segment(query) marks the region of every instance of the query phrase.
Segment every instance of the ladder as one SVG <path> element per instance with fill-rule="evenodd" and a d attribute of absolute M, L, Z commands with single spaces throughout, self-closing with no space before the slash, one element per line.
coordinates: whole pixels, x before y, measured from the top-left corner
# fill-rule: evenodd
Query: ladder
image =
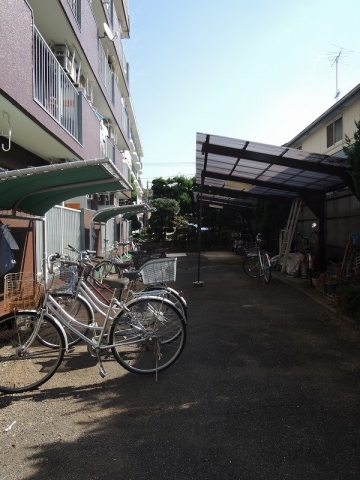
<path fill-rule="evenodd" d="M 295 230 L 299 214 L 301 210 L 302 202 L 300 198 L 295 198 L 292 203 L 292 204 L 286 227 L 284 231 L 284 234 L 280 249 L 279 256 L 279 264 L 282 265 L 281 274 L 285 272 L 287 260 Z"/>

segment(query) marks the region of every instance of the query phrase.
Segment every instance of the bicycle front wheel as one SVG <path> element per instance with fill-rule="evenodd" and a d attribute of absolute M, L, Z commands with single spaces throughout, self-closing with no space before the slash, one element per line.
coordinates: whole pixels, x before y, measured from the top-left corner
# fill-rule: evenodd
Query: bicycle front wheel
<path fill-rule="evenodd" d="M 243 266 L 244 272 L 249 276 L 253 278 L 258 278 L 263 276 L 264 272 L 258 255 L 257 256 L 253 256 L 249 257 L 244 261 Z"/>
<path fill-rule="evenodd" d="M 186 326 L 183 315 L 172 303 L 165 299 L 154 297 L 141 297 L 130 302 L 121 313 L 117 316 L 112 325 L 110 333 L 110 342 L 116 345 L 112 347 L 113 355 L 120 365 L 131 372 L 139 374 L 153 374 L 164 370 L 172 365 L 180 357 L 186 342 Z"/>
<path fill-rule="evenodd" d="M 73 319 L 81 324 L 71 322 L 79 332 L 86 336 L 89 330 L 88 327 L 94 320 L 94 314 L 89 304 L 78 294 L 76 298 L 72 293 L 52 293 L 51 295 L 54 299 Z M 68 347 L 72 347 L 79 343 L 82 339 L 67 327 L 63 325 L 68 341 Z M 53 342 L 49 343 L 50 339 L 44 339 L 39 335 L 39 341 L 43 343 L 44 345 L 57 348 L 59 345 Z"/>
<path fill-rule="evenodd" d="M 4 316 L 0 319 L 0 391 L 7 393 L 20 393 L 34 389 L 41 385 L 51 378 L 61 364 L 66 347 L 66 341 L 62 330 L 52 317 L 45 314 L 41 322 L 40 328 L 37 336 L 34 336 L 34 328 L 37 328 L 40 317 L 35 311 L 23 311 L 16 314 L 12 313 Z M 39 341 L 39 335 L 44 339 L 56 340 L 59 348 L 49 348 Z"/>
<path fill-rule="evenodd" d="M 262 261 L 264 276 L 264 281 L 267 283 L 269 283 L 271 279 L 271 264 L 269 255 L 266 253 L 262 255 Z"/>

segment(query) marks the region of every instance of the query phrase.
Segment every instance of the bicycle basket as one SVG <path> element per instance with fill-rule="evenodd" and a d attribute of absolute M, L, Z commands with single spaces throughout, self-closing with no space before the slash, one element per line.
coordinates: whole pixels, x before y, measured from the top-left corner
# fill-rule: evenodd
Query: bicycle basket
<path fill-rule="evenodd" d="M 38 283 L 37 276 L 32 273 L 24 272 L 14 273 L 6 274 L 4 278 L 4 309 L 9 311 L 14 310 L 20 310 L 33 309 L 37 308 L 42 294 L 43 289 L 42 283 Z"/>
<path fill-rule="evenodd" d="M 258 255 L 258 247 L 256 242 L 252 243 L 250 243 L 244 246 L 243 248 L 247 257 L 255 256 Z"/>
<path fill-rule="evenodd" d="M 51 281 L 49 287 L 52 293 L 72 293 L 76 284 L 78 278 L 77 271 L 77 267 L 72 265 L 68 265 L 61 263 L 54 268 L 54 276 Z"/>
<path fill-rule="evenodd" d="M 144 284 L 148 284 L 161 283 L 171 282 L 176 280 L 176 273 L 177 257 L 173 258 L 162 258 L 150 260 L 143 265 L 140 270 Z"/>

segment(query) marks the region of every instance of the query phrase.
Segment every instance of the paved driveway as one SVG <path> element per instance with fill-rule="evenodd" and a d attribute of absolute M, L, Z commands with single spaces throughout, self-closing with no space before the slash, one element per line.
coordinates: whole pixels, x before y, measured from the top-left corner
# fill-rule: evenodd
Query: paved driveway
<path fill-rule="evenodd" d="M 198 279 L 196 254 L 178 260 L 177 287 L 183 289 L 189 305 L 188 341 L 182 356 L 174 366 L 159 376 L 159 381 L 127 373 L 112 360 L 106 361 L 107 378 L 100 379 L 95 363 L 83 346 L 68 354 L 62 370 L 38 391 L 1 398 L 0 443 L 1 480 L 31 479 L 122 479 L 126 480 L 175 479 L 245 479 L 359 479 L 360 452 L 359 375 L 360 363 L 359 332 L 303 293 L 277 279 L 265 286 L 260 279 L 250 279 L 243 273 L 239 258 L 230 253 L 210 253 L 202 258 L 200 279 L 205 283 L 201 288 L 193 285 Z M 10 431 L 3 430 L 15 421 Z"/>

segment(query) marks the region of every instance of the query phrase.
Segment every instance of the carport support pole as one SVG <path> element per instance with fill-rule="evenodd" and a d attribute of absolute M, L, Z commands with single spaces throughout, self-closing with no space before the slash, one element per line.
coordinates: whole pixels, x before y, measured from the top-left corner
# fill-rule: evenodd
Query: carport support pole
<path fill-rule="evenodd" d="M 47 283 L 47 245 L 46 224 L 46 216 L 43 216 L 42 221 L 42 237 L 43 257 L 43 262 L 42 267 L 43 273 L 44 285 L 48 284 Z"/>
<path fill-rule="evenodd" d="M 194 282 L 194 286 L 203 286 L 203 282 L 201 281 L 200 280 L 200 273 L 201 253 L 201 231 L 202 223 L 201 225 L 202 211 L 202 187 L 201 190 L 199 197 L 198 195 L 198 200 L 197 204 L 198 208 L 198 219 L 197 223 L 198 243 L 198 278 L 197 282 Z M 200 196 L 200 200 L 199 202 L 199 198 Z"/>

